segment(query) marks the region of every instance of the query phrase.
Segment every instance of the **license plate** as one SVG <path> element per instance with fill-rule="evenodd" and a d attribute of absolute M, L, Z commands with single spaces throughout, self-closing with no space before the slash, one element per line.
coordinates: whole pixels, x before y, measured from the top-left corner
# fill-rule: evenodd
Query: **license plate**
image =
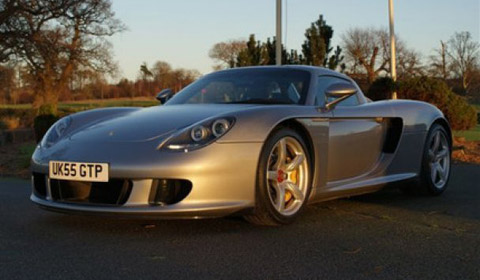
<path fill-rule="evenodd" d="M 100 182 L 108 182 L 109 178 L 109 167 L 108 163 L 88 163 L 76 162 L 54 161 L 49 161 L 49 176 L 51 179 L 72 180 L 77 181 Z"/>

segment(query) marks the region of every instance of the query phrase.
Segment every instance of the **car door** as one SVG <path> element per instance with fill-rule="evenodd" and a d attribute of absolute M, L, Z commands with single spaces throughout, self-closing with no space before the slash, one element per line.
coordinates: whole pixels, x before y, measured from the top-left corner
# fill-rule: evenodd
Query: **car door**
<path fill-rule="evenodd" d="M 380 158 L 384 140 L 386 128 L 381 118 L 371 117 L 371 113 L 363 107 L 363 101 L 357 93 L 337 105 L 332 111 L 333 115 L 330 119 L 329 126 L 327 179 L 328 183 L 344 180 L 352 179 L 369 173 L 374 167 Z M 326 103 L 334 100 L 326 98 L 325 91 L 329 86 L 335 83 L 353 83 L 349 80 L 334 76 L 320 76 L 318 82 L 318 91 L 317 102 L 321 103 L 323 97 Z"/>

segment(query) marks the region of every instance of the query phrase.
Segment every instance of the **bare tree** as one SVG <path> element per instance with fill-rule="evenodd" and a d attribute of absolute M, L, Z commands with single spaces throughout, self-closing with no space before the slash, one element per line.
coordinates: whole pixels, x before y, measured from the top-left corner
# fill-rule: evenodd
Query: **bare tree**
<path fill-rule="evenodd" d="M 0 65 L 0 97 L 3 104 L 6 104 L 7 102 L 14 103 L 14 104 L 17 102 L 15 93 L 16 89 L 16 84 L 15 69 L 14 67 L 4 66 Z"/>
<path fill-rule="evenodd" d="M 362 67 L 367 76 L 367 79 L 370 85 L 374 81 L 380 72 L 388 70 L 386 68 L 388 61 L 383 52 L 386 45 L 385 34 L 386 31 L 382 30 L 356 28 L 348 30 L 342 37 L 343 45 L 345 52 L 345 56 L 348 63 L 355 68 L 358 66 Z"/>
<path fill-rule="evenodd" d="M 166 74 L 172 71 L 172 67 L 169 63 L 162 61 L 156 61 L 152 69 L 152 72 L 155 78 L 161 78 L 161 76 Z"/>
<path fill-rule="evenodd" d="M 346 60 L 350 68 L 356 71 L 359 66 L 366 74 L 369 85 L 382 73 L 390 73 L 390 39 L 389 34 L 386 29 L 360 28 L 349 29 L 342 37 Z M 399 78 L 418 75 L 422 73 L 423 69 L 420 56 L 416 51 L 409 49 L 403 41 L 398 36 L 396 41 L 397 57 L 397 70 Z"/>
<path fill-rule="evenodd" d="M 113 72 L 116 66 L 112 61 L 110 53 L 110 45 L 106 38 L 125 29 L 124 25 L 115 18 L 109 0 L 2 0 L 0 4 L 0 59 L 4 61 L 15 60 L 28 68 L 30 83 L 34 86 L 35 96 L 34 107 L 55 113 L 60 93 L 66 89 L 70 80 L 76 69 L 90 69 L 101 72 Z"/>
<path fill-rule="evenodd" d="M 152 68 L 153 77 L 156 84 L 159 87 L 158 90 L 168 88 L 171 83 L 172 79 L 173 79 L 171 74 L 173 70 L 171 65 L 169 63 L 162 61 L 157 61 Z"/>
<path fill-rule="evenodd" d="M 154 77 L 153 76 L 153 73 L 151 71 L 148 67 L 148 66 L 146 62 L 144 62 L 140 67 L 140 74 L 143 80 L 146 81 L 150 78 Z"/>
<path fill-rule="evenodd" d="M 141 95 L 146 95 L 144 94 L 152 93 L 152 83 L 153 75 L 152 71 L 148 68 L 147 62 L 143 62 L 140 67 L 139 74 L 141 80 L 137 81 L 137 84 L 139 88 L 138 91 L 139 91 Z M 131 97 L 135 97 L 134 95 Z"/>
<path fill-rule="evenodd" d="M 210 49 L 209 54 L 210 57 L 221 64 L 213 67 L 216 69 L 227 67 L 231 68 L 236 67 L 237 59 L 239 53 L 247 47 L 245 40 L 236 39 L 238 40 L 231 40 L 224 42 L 217 43 Z"/>
<path fill-rule="evenodd" d="M 423 75 L 424 71 L 424 67 L 421 61 L 421 55 L 413 49 L 408 49 L 401 40 L 397 47 L 397 74 L 399 79 L 407 78 L 408 77 L 419 76 Z M 390 68 L 390 62 L 389 64 Z"/>
<path fill-rule="evenodd" d="M 201 74 L 196 70 L 178 68 L 174 69 L 169 63 L 162 61 L 156 61 L 150 69 L 147 67 L 146 63 L 142 64 L 141 69 L 141 73 L 145 73 L 146 75 L 141 74 L 135 83 L 138 93 L 133 93 L 139 95 L 148 96 L 161 90 L 162 89 L 169 88 L 176 92 L 177 92 L 198 78 Z"/>
<path fill-rule="evenodd" d="M 462 83 L 463 90 L 468 93 L 469 86 L 474 76 L 475 71 L 478 66 L 479 55 L 480 49 L 480 44 L 472 39 L 470 32 L 461 32 L 459 33 L 455 33 L 448 42 L 448 47 L 446 51 L 451 61 L 451 66 L 453 71 L 457 77 L 461 79 Z"/>
<path fill-rule="evenodd" d="M 451 70 L 448 62 L 447 51 L 447 45 L 444 41 L 440 41 L 440 48 L 434 50 L 435 54 L 431 56 L 430 57 L 430 71 L 432 75 L 441 77 L 445 81 L 449 78 Z"/>

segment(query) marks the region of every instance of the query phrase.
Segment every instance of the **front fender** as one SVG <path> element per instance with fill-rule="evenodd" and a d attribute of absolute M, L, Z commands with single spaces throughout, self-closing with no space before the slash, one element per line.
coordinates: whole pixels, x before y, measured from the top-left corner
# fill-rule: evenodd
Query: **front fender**
<path fill-rule="evenodd" d="M 264 142 L 275 127 L 283 121 L 291 119 L 316 118 L 326 118 L 332 115 L 329 113 L 320 113 L 315 106 L 286 105 L 270 106 L 255 107 L 247 110 L 244 110 L 235 114 L 236 122 L 233 128 L 227 134 L 216 142 L 222 143 L 245 142 Z"/>

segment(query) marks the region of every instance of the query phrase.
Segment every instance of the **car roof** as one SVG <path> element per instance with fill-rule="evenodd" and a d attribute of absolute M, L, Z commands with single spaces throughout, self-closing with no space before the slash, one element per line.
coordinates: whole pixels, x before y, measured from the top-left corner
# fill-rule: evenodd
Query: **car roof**
<path fill-rule="evenodd" d="M 220 71 L 212 72 L 211 74 L 219 72 L 223 72 L 230 71 L 234 72 L 239 71 L 247 71 L 251 69 L 290 69 L 307 71 L 313 73 L 311 74 L 320 75 L 333 75 L 347 78 L 349 77 L 345 75 L 336 71 L 322 67 L 306 65 L 283 65 L 279 66 L 271 65 L 266 65 L 264 66 L 254 66 L 240 67 L 222 70 Z"/>

